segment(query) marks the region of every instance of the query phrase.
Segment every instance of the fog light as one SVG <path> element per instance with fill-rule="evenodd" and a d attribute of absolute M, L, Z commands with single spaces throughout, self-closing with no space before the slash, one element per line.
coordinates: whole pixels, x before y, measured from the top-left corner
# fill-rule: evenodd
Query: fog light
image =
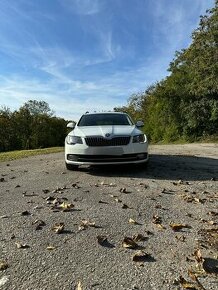
<path fill-rule="evenodd" d="M 138 159 L 144 159 L 145 158 L 145 154 L 139 154 L 137 155 Z"/>
<path fill-rule="evenodd" d="M 77 159 L 78 159 L 76 155 L 72 154 L 68 154 L 67 156 L 67 160 L 72 161 L 77 161 Z"/>

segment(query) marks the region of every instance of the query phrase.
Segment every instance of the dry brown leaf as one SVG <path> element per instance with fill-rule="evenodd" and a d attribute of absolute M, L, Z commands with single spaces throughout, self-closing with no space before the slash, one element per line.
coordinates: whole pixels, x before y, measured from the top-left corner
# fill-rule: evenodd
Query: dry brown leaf
<path fill-rule="evenodd" d="M 122 245 L 125 249 L 126 248 L 134 249 L 138 247 L 138 244 L 130 237 L 124 237 L 124 240 L 122 241 Z"/>
<path fill-rule="evenodd" d="M 207 215 L 218 216 L 218 212 L 212 211 L 211 211 L 207 213 L 209 214 Z"/>
<path fill-rule="evenodd" d="M 91 222 L 87 220 L 82 220 L 80 225 L 79 226 L 79 230 L 84 230 L 88 228 L 89 227 L 95 227 L 95 225 L 96 227 L 95 222 Z"/>
<path fill-rule="evenodd" d="M 173 231 L 178 231 L 184 228 L 188 228 L 190 227 L 186 224 L 183 224 L 171 223 L 170 226 L 171 227 Z"/>
<path fill-rule="evenodd" d="M 145 262 L 145 261 L 150 259 L 151 258 L 150 254 L 147 253 L 143 251 L 138 251 L 132 258 L 133 261 L 136 262 Z"/>
<path fill-rule="evenodd" d="M 120 190 L 118 190 L 122 193 L 127 193 L 127 189 L 125 188 L 120 188 Z"/>
<path fill-rule="evenodd" d="M 55 233 L 59 234 L 63 232 L 65 227 L 64 223 L 55 223 L 55 224 L 52 228 L 52 229 Z"/>
<path fill-rule="evenodd" d="M 179 282 L 184 289 L 197 290 L 199 289 L 195 283 L 189 282 L 186 280 L 181 276 L 179 278 Z"/>
<path fill-rule="evenodd" d="M 116 197 L 114 200 L 119 203 L 123 202 L 118 198 Z"/>
<path fill-rule="evenodd" d="M 98 243 L 101 245 L 102 245 L 107 242 L 107 237 L 102 235 L 98 235 L 97 238 Z"/>
<path fill-rule="evenodd" d="M 164 225 L 160 224 L 156 224 L 157 227 L 162 230 L 166 229 L 166 227 Z"/>
<path fill-rule="evenodd" d="M 153 215 L 152 222 L 155 224 L 161 224 L 162 222 L 161 216 L 160 218 L 158 215 Z"/>
<path fill-rule="evenodd" d="M 202 263 L 204 260 L 201 253 L 200 249 L 196 249 L 198 250 L 195 250 L 194 255 L 195 258 L 198 263 Z"/>
<path fill-rule="evenodd" d="M 31 224 L 36 226 L 35 229 L 38 230 L 42 229 L 43 226 L 45 226 L 45 222 L 41 220 L 34 220 L 36 221 L 32 222 L 33 223 Z"/>
<path fill-rule="evenodd" d="M 19 249 L 22 249 L 20 248 L 25 249 L 30 247 L 26 244 L 23 244 L 19 242 L 15 242 L 16 247 Z"/>
<path fill-rule="evenodd" d="M 197 274 L 195 273 L 191 270 L 189 268 L 188 273 L 189 277 L 195 282 L 197 283 L 195 284 L 197 284 L 199 288 L 198 289 L 202 290 L 206 290 L 205 289 L 198 279 L 199 278 L 195 275 Z"/>
<path fill-rule="evenodd" d="M 6 270 L 9 266 L 7 262 L 3 260 L 0 260 L 0 271 Z"/>
<path fill-rule="evenodd" d="M 73 207 L 74 209 L 74 205 L 71 203 L 63 202 L 59 205 L 60 209 L 61 207 L 63 211 L 70 211 Z"/>
<path fill-rule="evenodd" d="M 175 238 L 180 241 L 184 242 L 186 239 L 186 237 L 182 235 L 183 236 L 180 236 L 176 235 Z"/>
<path fill-rule="evenodd" d="M 131 218 L 130 217 L 128 222 L 131 224 L 140 224 L 138 222 Z"/>
<path fill-rule="evenodd" d="M 147 240 L 147 237 L 145 237 L 141 234 L 136 234 L 138 235 L 133 236 L 133 240 L 136 242 L 138 242 Z"/>

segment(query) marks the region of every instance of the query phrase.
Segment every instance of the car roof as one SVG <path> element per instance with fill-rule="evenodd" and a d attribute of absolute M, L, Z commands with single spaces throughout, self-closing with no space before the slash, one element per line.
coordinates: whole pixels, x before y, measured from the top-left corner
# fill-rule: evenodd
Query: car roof
<path fill-rule="evenodd" d="M 106 111 L 108 112 L 87 112 L 84 114 L 82 115 L 90 115 L 105 114 L 123 114 L 127 115 L 127 113 L 123 112 L 110 112 Z"/>

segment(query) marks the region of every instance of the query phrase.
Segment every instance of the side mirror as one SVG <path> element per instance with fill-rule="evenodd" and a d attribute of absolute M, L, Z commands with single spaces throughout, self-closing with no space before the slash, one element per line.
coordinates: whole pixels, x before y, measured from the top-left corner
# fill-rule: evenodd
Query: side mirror
<path fill-rule="evenodd" d="M 67 124 L 67 128 L 69 128 L 74 129 L 76 125 L 76 123 L 74 122 L 70 122 Z"/>
<path fill-rule="evenodd" d="M 137 121 L 136 123 L 136 127 L 138 127 L 139 128 L 144 126 L 144 122 L 140 121 Z"/>

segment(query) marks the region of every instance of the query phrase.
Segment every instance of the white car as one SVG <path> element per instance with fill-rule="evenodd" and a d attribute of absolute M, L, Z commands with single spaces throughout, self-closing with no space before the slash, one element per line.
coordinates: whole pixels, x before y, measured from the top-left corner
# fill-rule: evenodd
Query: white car
<path fill-rule="evenodd" d="M 67 127 L 73 129 L 67 136 L 65 140 L 65 160 L 67 169 L 77 169 L 79 165 L 101 165 L 124 164 L 128 164 L 132 163 L 135 164 L 146 163 L 148 160 L 148 143 L 146 135 L 139 128 L 143 126 L 143 122 L 138 121 L 135 125 L 128 114 L 119 112 L 109 112 L 105 113 L 87 113 L 82 115 L 78 123 L 71 122 L 67 124 Z"/>

